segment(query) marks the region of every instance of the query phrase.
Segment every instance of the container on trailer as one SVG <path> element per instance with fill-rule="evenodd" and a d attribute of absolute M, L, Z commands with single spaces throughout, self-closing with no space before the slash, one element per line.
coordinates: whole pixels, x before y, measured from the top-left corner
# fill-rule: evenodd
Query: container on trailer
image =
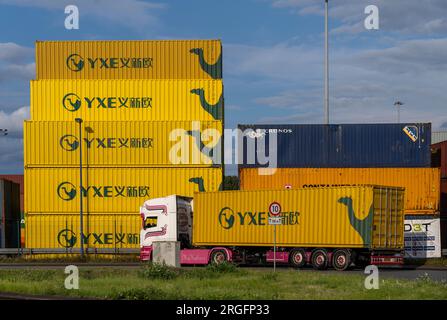
<path fill-rule="evenodd" d="M 220 40 L 167 40 L 117 41 L 36 41 L 36 76 L 38 80 L 45 79 L 171 79 L 175 78 L 184 79 L 222 79 L 222 45 Z"/>
<path fill-rule="evenodd" d="M 322 125 L 239 125 L 240 132 L 239 143 L 242 143 L 243 152 L 240 167 L 277 167 L 281 168 L 294 167 L 430 167 L 431 123 L 415 123 L 391 124 L 344 124 Z"/>
<path fill-rule="evenodd" d="M 139 233 L 141 226 L 141 219 L 138 213 L 131 215 L 124 213 L 109 213 L 87 214 L 83 215 L 83 220 L 84 248 L 88 249 L 99 248 L 97 249 L 110 248 L 139 248 Z M 53 214 L 47 214 L 43 212 L 34 214 L 27 214 L 26 243 L 26 248 L 65 248 L 69 249 L 80 248 L 80 219 L 79 214 L 68 214 L 64 212 Z"/>
<path fill-rule="evenodd" d="M 437 132 L 432 132 L 432 139 L 431 143 L 434 144 L 436 144 L 440 142 L 447 141 L 447 131 L 439 131 Z"/>
<path fill-rule="evenodd" d="M 163 80 L 127 80 L 31 80 L 31 108 L 30 106 L 31 120 L 72 121 L 76 118 L 81 118 L 85 121 L 149 121 L 160 120 L 164 121 L 181 120 L 194 120 L 198 121 L 223 120 L 223 86 L 221 80 L 181 80 L 177 79 Z"/>
<path fill-rule="evenodd" d="M 431 166 L 434 167 L 440 167 L 441 169 L 441 178 L 446 179 L 447 179 L 447 141 L 446 141 L 434 144 L 431 145 Z"/>
<path fill-rule="evenodd" d="M 29 168 L 25 170 L 25 213 L 74 213 L 79 212 L 80 195 L 84 199 L 83 210 L 88 213 L 117 212 L 135 214 L 144 199 L 159 197 L 169 194 L 183 194 L 191 197 L 195 191 L 217 191 L 221 187 L 223 171 L 221 167 L 199 168 L 195 167 L 187 168 L 128 168 L 124 167 L 118 168 L 95 168 L 83 168 L 83 182 L 82 189 L 79 185 L 80 170 L 76 168 Z"/>
<path fill-rule="evenodd" d="M 439 216 L 426 215 L 422 216 L 405 216 L 405 223 L 404 233 L 405 243 L 405 257 L 409 259 L 416 259 L 439 258 L 441 257 L 441 222 Z"/>
<path fill-rule="evenodd" d="M 324 187 L 333 186 L 371 184 L 392 186 L 405 188 L 405 212 L 409 214 L 427 214 L 439 213 L 440 207 L 440 202 L 439 198 L 440 190 L 440 170 L 437 168 L 280 168 L 276 169 L 260 168 L 242 168 L 239 172 L 241 190 L 271 189 Z"/>
<path fill-rule="evenodd" d="M 285 190 L 232 191 L 198 193 L 194 194 L 193 245 L 246 246 L 254 246 L 273 247 L 273 226 L 268 223 L 269 209 L 273 203 L 278 203 L 282 225 L 277 225 L 277 246 L 282 247 L 364 248 L 376 249 L 403 250 L 403 233 L 404 215 L 403 209 L 404 199 L 404 190 L 400 188 L 372 186 L 316 188 Z"/>
<path fill-rule="evenodd" d="M 205 166 L 222 163 L 221 149 L 224 144 L 220 142 L 222 135 L 222 123 L 218 121 L 156 121 L 152 122 L 142 121 L 128 121 L 94 122 L 82 122 L 82 144 L 83 164 L 90 167 L 95 166 L 152 166 Z M 24 121 L 24 159 L 25 167 L 53 167 L 57 166 L 72 167 L 79 167 L 79 126 L 76 122 L 60 121 Z"/>
<path fill-rule="evenodd" d="M 4 179 L 0 179 L 0 248 L 19 248 L 21 243 L 20 234 L 20 224 L 21 220 L 20 213 L 20 188 L 19 184 Z"/>

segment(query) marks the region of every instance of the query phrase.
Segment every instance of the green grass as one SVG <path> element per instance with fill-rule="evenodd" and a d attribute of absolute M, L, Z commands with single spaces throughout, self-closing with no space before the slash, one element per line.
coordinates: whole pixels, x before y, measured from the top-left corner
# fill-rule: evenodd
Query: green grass
<path fill-rule="evenodd" d="M 231 265 L 175 269 L 157 265 L 149 265 L 144 267 L 131 269 L 80 268 L 80 290 L 65 290 L 64 285 L 65 275 L 63 270 L 1 270 L 0 275 L 0 292 L 10 292 L 41 295 L 50 295 L 84 297 L 91 297 L 105 299 L 173 299 L 177 300 L 220 299 L 247 299 L 251 300 L 266 299 L 405 299 L 447 299 L 447 283 L 434 281 L 425 276 L 415 280 L 381 279 L 379 290 L 365 290 L 364 285 L 364 275 L 349 273 L 329 273 L 313 271 L 281 270 L 274 274 L 270 269 L 251 269 L 237 268 Z"/>

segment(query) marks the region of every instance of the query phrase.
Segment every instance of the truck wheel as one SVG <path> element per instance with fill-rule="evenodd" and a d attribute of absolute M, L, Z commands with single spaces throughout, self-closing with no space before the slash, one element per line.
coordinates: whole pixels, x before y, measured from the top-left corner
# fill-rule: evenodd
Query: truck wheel
<path fill-rule="evenodd" d="M 322 249 L 317 249 L 312 252 L 311 260 L 313 268 L 319 270 L 323 270 L 327 268 L 328 264 L 328 258 L 326 250 Z"/>
<path fill-rule="evenodd" d="M 335 270 L 342 271 L 346 270 L 351 264 L 352 260 L 351 259 L 351 254 L 349 250 L 343 249 L 338 249 L 333 253 L 332 260 L 332 264 Z"/>
<path fill-rule="evenodd" d="M 210 262 L 218 265 L 223 263 L 227 261 L 228 260 L 226 252 L 223 250 L 216 250 L 211 253 Z"/>
<path fill-rule="evenodd" d="M 306 257 L 305 250 L 303 249 L 295 249 L 291 251 L 289 258 L 289 263 L 292 267 L 297 268 L 303 268 L 306 263 Z"/>

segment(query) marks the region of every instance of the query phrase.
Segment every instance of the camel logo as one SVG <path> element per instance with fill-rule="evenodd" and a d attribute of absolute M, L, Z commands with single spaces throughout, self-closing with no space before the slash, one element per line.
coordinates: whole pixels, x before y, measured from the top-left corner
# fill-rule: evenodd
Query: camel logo
<path fill-rule="evenodd" d="M 231 208 L 227 207 L 223 207 L 225 208 L 222 208 L 219 214 L 219 222 L 221 226 L 225 229 L 230 229 L 233 227 L 235 219 L 234 212 Z"/>
<path fill-rule="evenodd" d="M 416 142 L 418 139 L 418 128 L 415 126 L 405 126 L 403 129 L 404 133 L 413 141 L 411 142 Z"/>
<path fill-rule="evenodd" d="M 369 230 L 368 227 L 372 224 L 373 218 L 373 212 L 374 214 L 373 206 L 371 206 L 369 211 L 368 216 L 363 219 L 359 219 L 357 218 L 353 208 L 353 201 L 351 197 L 343 197 L 338 200 L 338 202 L 347 206 L 350 223 L 352 226 L 362 238 L 364 245 L 368 245 L 371 244 L 371 233 L 367 231 Z"/>
<path fill-rule="evenodd" d="M 85 63 L 83 57 L 77 54 L 72 54 L 67 58 L 66 63 L 67 67 L 72 71 L 77 72 L 81 71 L 83 68 Z"/>
<path fill-rule="evenodd" d="M 76 235 L 72 230 L 68 229 L 62 229 L 58 234 L 57 238 L 59 245 L 66 248 L 70 248 L 74 246 L 76 243 L 77 239 Z"/>
<path fill-rule="evenodd" d="M 58 197 L 65 201 L 69 201 L 73 200 L 76 196 L 76 188 L 72 183 L 68 182 L 63 182 L 58 186 L 57 191 Z"/>
<path fill-rule="evenodd" d="M 217 60 L 214 64 L 210 64 L 205 61 L 204 55 L 203 48 L 192 48 L 190 51 L 191 54 L 194 54 L 198 56 L 200 65 L 203 71 L 204 71 L 214 79 L 221 79 L 222 77 L 222 54 L 221 52 Z"/>
<path fill-rule="evenodd" d="M 193 177 L 188 180 L 188 181 L 197 185 L 199 192 L 206 192 L 205 185 L 203 177 Z M 218 188 L 219 191 L 222 191 L 223 189 L 223 181 L 222 181 Z"/>
<path fill-rule="evenodd" d="M 77 95 L 73 93 L 67 93 L 63 98 L 62 104 L 65 109 L 71 112 L 75 112 L 76 111 L 81 107 L 81 98 Z"/>
<path fill-rule="evenodd" d="M 79 142 L 77 137 L 69 134 L 61 137 L 59 143 L 62 148 L 67 151 L 72 151 L 76 150 L 79 146 Z"/>
<path fill-rule="evenodd" d="M 213 104 L 208 103 L 208 102 L 205 97 L 205 92 L 203 88 L 196 88 L 191 90 L 191 94 L 195 94 L 198 95 L 200 99 L 200 103 L 203 109 L 207 112 L 216 120 L 223 120 L 223 93 L 220 97 L 217 103 Z"/>

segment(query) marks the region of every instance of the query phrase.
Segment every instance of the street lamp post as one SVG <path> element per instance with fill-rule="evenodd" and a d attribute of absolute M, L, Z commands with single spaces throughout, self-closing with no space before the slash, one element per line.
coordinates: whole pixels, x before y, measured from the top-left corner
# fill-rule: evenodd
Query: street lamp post
<path fill-rule="evenodd" d="M 325 46 L 324 59 L 325 63 L 324 80 L 324 101 L 325 119 L 325 123 L 329 125 L 329 56 L 328 29 L 328 0 L 325 0 Z"/>
<path fill-rule="evenodd" d="M 396 105 L 397 109 L 397 123 L 400 123 L 400 107 L 404 105 L 404 103 L 400 101 L 396 101 L 394 104 L 395 107 Z"/>
<path fill-rule="evenodd" d="M 80 211 L 80 250 L 81 258 L 85 257 L 84 256 L 84 245 L 83 224 L 83 200 L 82 191 L 83 183 L 82 176 L 83 178 L 82 165 L 82 124 L 83 120 L 81 118 L 77 118 L 76 117 L 75 122 L 79 124 L 79 165 L 80 175 L 79 180 L 80 178 L 79 187 Z"/>

